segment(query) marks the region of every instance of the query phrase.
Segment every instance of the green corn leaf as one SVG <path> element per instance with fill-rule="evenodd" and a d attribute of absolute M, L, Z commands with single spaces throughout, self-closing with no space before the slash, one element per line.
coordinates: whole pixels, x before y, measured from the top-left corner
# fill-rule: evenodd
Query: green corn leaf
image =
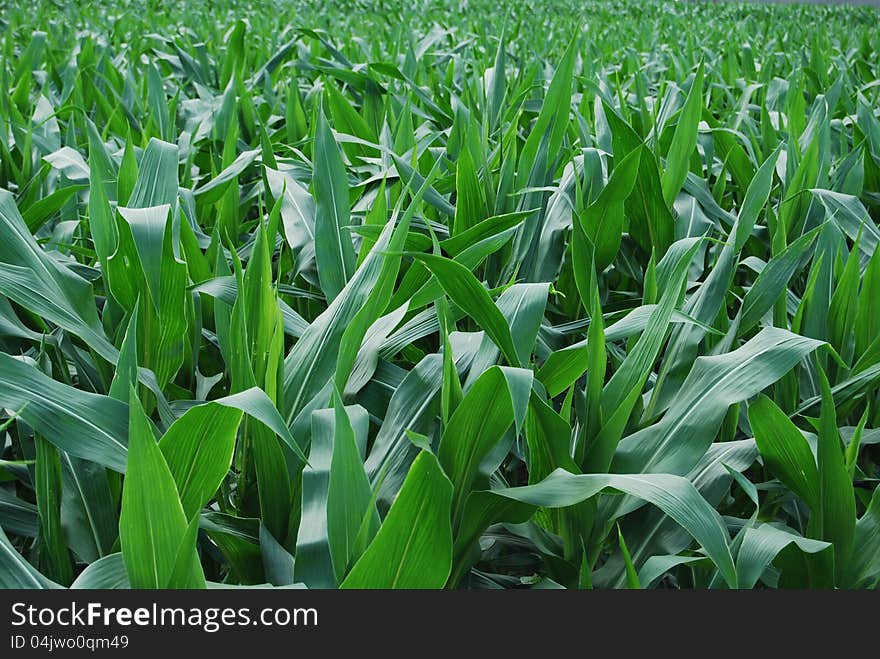
<path fill-rule="evenodd" d="M 673 265 L 674 269 L 660 302 L 651 315 L 644 332 L 634 347 L 603 389 L 600 400 L 601 418 L 605 420 L 597 436 L 591 438 L 587 449 L 585 466 L 588 471 L 606 472 L 610 465 L 625 424 L 642 389 L 650 374 L 652 365 L 658 355 L 665 338 L 674 305 L 678 302 L 689 264 L 699 245 L 699 240 L 688 239 L 675 244 L 659 266 L 665 266 L 667 258 Z"/>
<path fill-rule="evenodd" d="M 815 511 L 819 505 L 819 477 L 814 457 L 807 441 L 801 432 L 781 409 L 769 398 L 762 396 L 749 405 L 748 411 L 750 424 L 755 435 L 755 442 L 767 468 L 789 488 L 799 496 Z"/>
<path fill-rule="evenodd" d="M 870 503 L 866 511 L 856 524 L 853 546 L 852 557 L 846 568 L 846 575 L 845 585 L 849 587 L 862 587 L 866 585 L 876 584 L 876 580 L 880 575 L 880 520 L 880 494 L 875 490 Z"/>
<path fill-rule="evenodd" d="M 412 256 L 424 264 L 438 280 L 452 301 L 472 317 L 495 343 L 511 366 L 517 366 L 521 363 L 507 322 L 487 291 L 465 267 L 455 261 L 434 255 L 424 254 L 412 254 Z"/>
<path fill-rule="evenodd" d="M 122 509 L 120 517 L 120 543 L 129 580 L 133 588 L 166 588 L 174 574 L 178 553 L 187 533 L 187 523 L 173 476 L 155 439 L 151 425 L 132 390 L 130 407 L 128 463 L 122 497 Z"/>
<path fill-rule="evenodd" d="M 744 297 L 741 307 L 738 331 L 742 334 L 752 329 L 773 306 L 784 292 L 790 280 L 803 265 L 805 259 L 815 243 L 817 230 L 813 230 L 800 237 L 768 262 Z"/>
<path fill-rule="evenodd" d="M 29 364 L 4 353 L 0 355 L 0 406 L 18 410 L 20 418 L 58 448 L 75 456 L 98 463 L 119 472 L 124 472 L 127 460 L 128 415 L 125 404 L 111 398 L 79 390 L 51 379 Z"/>
<path fill-rule="evenodd" d="M 467 494 L 474 489 L 483 489 L 488 483 L 489 474 L 480 469 L 483 463 L 514 421 L 514 405 L 505 375 L 500 367 L 493 367 L 484 373 L 471 387 L 450 419 L 438 447 L 438 457 L 440 464 L 454 486 L 453 505 L 453 522 L 458 523 Z"/>
<path fill-rule="evenodd" d="M 32 566 L 15 550 L 3 529 L 0 527 L 0 554 L 3 558 L 0 568 L 0 587 L 7 589 L 34 589 L 61 588 L 58 584 L 53 583 Z"/>
<path fill-rule="evenodd" d="M 350 224 L 348 184 L 344 167 L 338 148 L 325 117 L 320 113 L 315 136 L 315 171 L 313 181 L 316 204 L 315 227 L 315 255 L 321 287 L 329 302 L 335 299 L 354 272 L 356 259 L 348 230 Z"/>
<path fill-rule="evenodd" d="M 755 395 L 781 377 L 820 345 L 819 341 L 798 336 L 777 328 L 765 328 L 740 348 L 722 355 L 698 358 L 675 401 L 659 422 L 624 438 L 620 443 L 612 468 L 618 473 L 688 473 L 711 442 L 731 404 Z"/>
<path fill-rule="evenodd" d="M 453 487 L 441 469 L 436 457 L 423 451 L 414 461 L 399 494 L 375 537 L 342 584 L 341 588 L 441 588 L 446 582 L 452 565 L 452 538 L 449 518 L 451 507 Z"/>
<path fill-rule="evenodd" d="M 704 65 L 701 63 L 692 82 L 691 87 L 680 115 L 666 159 L 666 167 L 663 172 L 662 179 L 662 191 L 667 207 L 671 207 L 674 200 L 680 191 L 688 172 L 691 154 L 696 146 L 698 125 L 702 111 L 703 101 L 702 91 L 704 75 Z"/>
<path fill-rule="evenodd" d="M 586 235 L 594 247 L 595 268 L 599 272 L 610 264 L 618 252 L 624 227 L 624 203 L 632 191 L 637 177 L 642 148 L 630 152 L 616 165 L 606 185 L 596 200 L 581 213 L 579 220 Z"/>
<path fill-rule="evenodd" d="M 147 208 L 161 206 L 165 204 L 175 206 L 178 190 L 178 146 L 153 138 L 151 138 L 139 162 L 137 179 L 127 202 L 127 208 Z"/>
<path fill-rule="evenodd" d="M 62 481 L 61 462 L 58 450 L 42 437 L 37 436 L 35 440 L 36 452 L 35 477 L 35 487 L 40 525 L 39 539 L 42 549 L 41 556 L 42 572 L 54 581 L 63 585 L 69 585 L 73 580 L 73 571 L 67 545 L 63 535 L 61 516 Z"/>
<path fill-rule="evenodd" d="M 72 589 L 104 589 L 108 590 L 119 589 L 130 589 L 130 583 L 121 552 L 116 552 L 103 557 L 89 564 L 87 568 L 81 572 L 71 586 Z"/>
<path fill-rule="evenodd" d="M 638 575 L 633 565 L 632 560 L 621 531 L 618 524 L 617 529 L 619 547 L 623 556 L 626 567 L 627 581 L 627 585 L 629 589 L 641 589 L 641 586 Z"/>
<path fill-rule="evenodd" d="M 334 402 L 334 426 L 333 447 L 327 496 L 327 535 L 337 581 L 342 581 L 350 567 L 355 563 L 378 530 L 380 523 L 369 482 L 363 466 L 363 456 L 358 447 L 357 437 L 361 437 L 360 446 L 365 448 L 368 422 L 367 411 L 359 406 L 344 408 L 337 393 Z M 365 535 L 358 534 L 364 524 L 366 529 Z"/>
<path fill-rule="evenodd" d="M 820 368 L 821 404 L 817 451 L 819 486 L 819 507 L 811 518 L 809 528 L 810 534 L 834 544 L 835 573 L 837 582 L 842 581 L 852 549 L 856 524 L 855 499 L 851 480 L 845 465 L 833 398 L 826 374 Z"/>
<path fill-rule="evenodd" d="M 564 507 L 573 505 L 594 496 L 606 488 L 611 488 L 645 500 L 660 508 L 682 526 L 695 538 L 718 567 L 729 586 L 736 586 L 736 574 L 729 546 L 729 537 L 719 515 L 699 494 L 690 481 L 681 477 L 665 474 L 620 475 L 608 474 L 573 475 L 562 470 L 557 470 L 544 480 L 534 485 L 495 490 L 490 493 L 496 497 L 503 497 L 534 506 Z"/>
<path fill-rule="evenodd" d="M 184 514 L 188 520 L 192 519 L 211 498 L 226 475 L 231 464 L 237 431 L 243 413 L 239 410 L 210 403 L 190 409 L 170 426 L 159 442 L 159 447 L 169 470 L 176 484 Z"/>
<path fill-rule="evenodd" d="M 782 550 L 791 545 L 795 545 L 800 551 L 813 554 L 824 551 L 831 546 L 829 543 L 802 537 L 792 532 L 775 527 L 769 524 L 762 524 L 744 530 L 745 535 L 736 556 L 736 568 L 739 588 L 753 588 L 770 564 Z"/>

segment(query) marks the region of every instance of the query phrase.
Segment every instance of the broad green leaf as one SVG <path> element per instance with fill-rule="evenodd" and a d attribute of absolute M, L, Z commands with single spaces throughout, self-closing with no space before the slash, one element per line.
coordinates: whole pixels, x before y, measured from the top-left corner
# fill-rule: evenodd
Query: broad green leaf
<path fill-rule="evenodd" d="M 295 583 L 294 570 L 295 561 L 293 556 L 274 538 L 265 526 L 260 524 L 260 548 L 264 572 L 269 583 L 275 586 L 285 586 Z"/>
<path fill-rule="evenodd" d="M 14 548 L 2 528 L 0 528 L 0 555 L 4 559 L 0 563 L 0 586 L 4 589 L 35 589 L 60 588 L 60 586 L 50 581 L 26 561 Z"/>
<path fill-rule="evenodd" d="M 649 319 L 644 332 L 636 344 L 602 390 L 601 401 L 602 417 L 604 421 L 598 436 L 591 439 L 588 445 L 586 466 L 588 471 L 604 472 L 608 470 L 626 421 L 651 372 L 651 368 L 659 353 L 665 338 L 674 307 L 679 300 L 690 262 L 701 242 L 696 239 L 685 239 L 672 246 L 659 265 L 672 268 L 672 273 L 665 286 L 663 296 Z"/>
<path fill-rule="evenodd" d="M 347 329 L 365 306 L 374 288 L 384 273 L 388 272 L 385 265 L 385 251 L 393 241 L 397 252 L 405 237 L 411 215 L 408 210 L 395 229 L 394 222 L 389 222 L 373 249 L 341 292 L 309 326 L 288 354 L 284 361 L 281 409 L 289 425 L 315 397 L 321 393 L 334 376 L 342 338 Z M 357 346 L 349 353 L 352 365 L 361 341 L 357 341 Z M 365 331 L 369 323 L 357 324 Z"/>
<path fill-rule="evenodd" d="M 110 397 L 123 402 L 128 402 L 128 394 L 132 386 L 137 386 L 138 376 L 137 334 L 138 318 L 137 305 L 130 317 L 120 350 L 117 365 L 108 393 Z"/>
<path fill-rule="evenodd" d="M 127 208 L 145 208 L 161 206 L 167 204 L 172 206 L 176 204 L 178 189 L 178 146 L 155 138 L 151 138 L 139 162 L 139 171 L 136 183 L 127 202 Z"/>
<path fill-rule="evenodd" d="M 491 494 L 535 506 L 554 507 L 570 506 L 590 498 L 608 487 L 645 500 L 660 508 L 688 531 L 700 544 L 719 569 L 729 586 L 736 587 L 736 574 L 729 546 L 729 536 L 720 516 L 699 494 L 691 482 L 682 477 L 666 474 L 617 475 L 613 474 L 598 474 L 574 475 L 559 469 L 538 484 L 521 487 L 493 490 Z"/>
<path fill-rule="evenodd" d="M 266 168 L 265 172 L 271 194 L 273 198 L 282 200 L 281 212 L 284 235 L 297 260 L 296 266 L 298 272 L 303 272 L 314 266 L 315 252 L 315 232 L 316 204 L 314 199 L 305 187 L 287 172 Z"/>
<path fill-rule="evenodd" d="M 816 241 L 816 229 L 800 237 L 767 263 L 745 295 L 741 306 L 738 332 L 742 334 L 751 330 L 772 307 L 784 292 L 790 280 L 803 265 L 805 259 Z"/>
<path fill-rule="evenodd" d="M 187 526 L 186 532 L 177 550 L 172 571 L 164 588 L 171 589 L 206 589 L 206 584 L 203 571 L 199 561 L 196 546 L 198 538 L 199 524 L 199 518 L 195 515 Z"/>
<path fill-rule="evenodd" d="M 676 391 L 682 384 L 687 373 L 698 353 L 698 347 L 705 335 L 704 326 L 714 324 L 722 308 L 735 271 L 737 257 L 753 231 L 760 211 L 768 200 L 774 169 L 778 155 L 775 151 L 759 168 L 746 191 L 743 205 L 711 270 L 697 290 L 689 296 L 681 310 L 698 321 L 695 325 L 684 324 L 675 328 L 670 336 L 669 345 L 658 378 L 660 382 L 655 386 L 648 408 L 649 413 L 665 409 L 670 403 Z"/>
<path fill-rule="evenodd" d="M 399 494 L 375 537 L 342 584 L 341 588 L 417 588 L 421 589 L 442 588 L 449 576 L 452 564 L 452 539 L 450 517 L 453 487 L 441 469 L 436 457 L 423 451 L 414 461 Z"/>
<path fill-rule="evenodd" d="M 238 427 L 242 417 L 242 411 L 212 403 L 192 408 L 171 425 L 159 441 L 159 447 L 176 485 L 182 507 L 187 520 L 192 519 L 213 496 L 230 468 Z"/>
<path fill-rule="evenodd" d="M 335 414 L 333 410 L 322 409 L 312 412 L 311 446 L 309 452 L 309 465 L 302 471 L 302 511 L 295 557 L 294 578 L 312 588 L 334 588 L 338 583 L 330 551 L 328 532 L 328 493 L 335 435 Z"/>
<path fill-rule="evenodd" d="M 357 436 L 361 437 L 360 446 L 365 449 L 369 420 L 366 410 L 359 406 L 344 408 L 337 394 L 334 401 L 334 425 L 333 448 L 326 502 L 327 510 L 327 535 L 337 581 L 342 581 L 348 570 L 359 558 L 368 543 L 372 540 L 379 528 L 380 522 L 369 481 L 363 467 L 363 455 L 358 446 Z M 365 535 L 359 536 L 361 526 L 366 526 Z"/>
<path fill-rule="evenodd" d="M 507 381 L 500 367 L 493 367 L 480 376 L 467 392 L 449 421 L 441 439 L 437 453 L 440 464 L 454 486 L 452 517 L 454 527 L 458 524 L 466 498 L 472 489 L 485 489 L 490 474 L 483 471 L 483 463 L 514 422 L 514 405 Z"/>
<path fill-rule="evenodd" d="M 196 198 L 203 203 L 209 204 L 219 201 L 230 185 L 234 185 L 237 181 L 237 177 L 241 174 L 253 163 L 257 160 L 260 154 L 260 149 L 253 149 L 239 153 L 235 160 L 205 184 L 193 191 Z"/>
<path fill-rule="evenodd" d="M 102 465 L 75 457 L 63 451 L 60 454 L 62 464 L 63 496 L 61 507 L 61 519 L 68 545 L 77 557 L 85 562 L 95 561 L 112 553 L 118 534 L 118 518 L 117 503 L 113 500 L 107 471 Z"/>
<path fill-rule="evenodd" d="M 572 38 L 555 71 L 541 105 L 540 113 L 531 127 L 516 164 L 515 183 L 517 190 L 538 188 L 547 184 L 560 153 L 571 109 L 572 87 L 577 49 L 577 38 Z M 525 258 L 524 270 L 529 273 L 534 269 L 528 261 L 534 258 L 537 245 L 536 236 L 540 221 L 540 214 L 534 214 L 526 220 L 519 232 L 513 247 L 514 261 L 507 269 L 511 271 L 519 268 Z M 531 192 L 522 196 L 517 210 L 537 208 L 542 205 L 544 192 Z"/>
<path fill-rule="evenodd" d="M 880 320 L 872 310 L 871 300 L 875 300 L 880 293 L 880 249 L 874 251 L 874 253 L 865 269 L 860 288 L 857 314 L 855 320 L 855 343 L 856 355 L 863 356 L 880 335 Z"/>
<path fill-rule="evenodd" d="M 391 396 L 383 422 L 376 436 L 365 464 L 366 469 L 374 488 L 379 488 L 379 503 L 387 508 L 402 484 L 415 453 L 406 434 L 407 430 L 427 432 L 439 408 L 439 396 L 442 378 L 442 359 L 440 355 L 433 354 L 425 357 L 404 377 Z"/>
<path fill-rule="evenodd" d="M 284 422 L 283 418 L 275 405 L 264 391 L 258 387 L 252 387 L 244 391 L 218 399 L 210 402 L 240 410 L 250 417 L 258 421 L 267 428 L 273 431 L 296 456 L 305 461 L 305 456 L 300 445 Z"/>
<path fill-rule="evenodd" d="M 820 368 L 819 375 L 821 391 L 821 409 L 818 434 L 817 455 L 819 487 L 819 506 L 811 517 L 808 532 L 834 544 L 835 573 L 837 583 L 841 581 L 847 569 L 853 545 L 856 523 L 855 499 L 851 479 L 844 463 L 843 449 L 837 424 L 836 410 L 827 377 Z"/>
<path fill-rule="evenodd" d="M 561 468 L 576 474 L 578 468 L 570 455 L 571 429 L 569 423 L 548 404 L 533 393 L 529 401 L 529 410 L 526 417 L 525 434 L 529 451 L 527 460 L 529 469 L 529 483 L 533 484 L 543 479 L 556 469 Z"/>
<path fill-rule="evenodd" d="M 589 340 L 584 340 L 551 353 L 537 373 L 538 378 L 554 397 L 572 385 L 588 368 Z M 644 330 L 656 308 L 654 304 L 638 306 L 618 321 L 603 329 L 604 337 L 606 342 L 616 341 L 634 336 Z M 697 323 L 692 317 L 677 311 L 673 311 L 671 320 L 677 323 Z M 594 332 L 598 331 L 594 326 Z"/>
<path fill-rule="evenodd" d="M 818 341 L 798 336 L 779 328 L 765 328 L 740 348 L 722 355 L 698 357 L 676 399 L 658 423 L 649 426 L 621 440 L 612 468 L 616 473 L 688 473 L 711 443 L 730 405 L 755 395 L 784 375 L 807 355 L 822 344 Z"/>
<path fill-rule="evenodd" d="M 90 590 L 94 589 L 109 590 L 121 589 L 126 590 L 131 588 L 123 557 L 119 551 L 105 556 L 91 563 L 83 570 L 72 584 L 70 589 L 83 589 Z"/>
<path fill-rule="evenodd" d="M 509 325 L 511 335 L 521 364 L 527 364 L 536 348 L 536 344 L 546 310 L 549 290 L 547 284 L 535 283 L 518 283 L 507 288 L 497 299 L 495 303 Z M 493 339 L 484 333 L 473 361 L 464 387 L 469 388 L 478 376 L 497 362 L 501 353 Z"/>
<path fill-rule="evenodd" d="M 174 571 L 179 549 L 187 534 L 187 523 L 173 476 L 155 439 L 151 425 L 132 390 L 130 409 L 128 462 L 122 496 L 122 509 L 119 523 L 121 548 L 128 576 L 133 588 L 159 589 L 167 587 Z"/>
<path fill-rule="evenodd" d="M 669 150 L 666 155 L 666 165 L 662 177 L 662 185 L 663 197 L 666 202 L 667 207 L 671 207 L 674 200 L 680 191 L 688 172 L 691 154 L 696 145 L 698 125 L 703 107 L 703 100 L 702 91 L 704 75 L 704 65 L 701 63 L 691 84 L 690 90 L 680 114 Z"/>
<path fill-rule="evenodd" d="M 0 406 L 19 411 L 20 418 L 58 448 L 74 456 L 95 462 L 121 473 L 125 471 L 127 459 L 128 413 L 125 404 L 108 397 L 79 390 L 51 379 L 24 361 L 0 352 Z"/>
<path fill-rule="evenodd" d="M 334 300 L 354 273 L 356 259 L 348 229 L 350 224 L 349 191 L 344 164 L 326 118 L 319 113 L 314 145 L 315 165 L 313 184 L 316 208 L 315 215 L 315 255 L 321 287 L 328 301 Z"/>
<path fill-rule="evenodd" d="M 626 214 L 630 222 L 630 234 L 647 253 L 653 248 L 658 258 L 662 258 L 674 238 L 674 220 L 663 196 L 660 175 L 655 156 L 646 152 L 639 158 L 639 170 L 632 192 L 628 197 L 625 204 Z M 620 158 L 641 147 L 642 139 L 630 125 L 620 117 L 616 110 L 601 101 L 602 114 L 610 127 L 614 154 Z"/>
<path fill-rule="evenodd" d="M 474 319 L 499 348 L 510 366 L 520 366 L 520 360 L 507 322 L 487 291 L 467 268 L 453 260 L 431 254 L 411 254 L 430 270 L 440 283 L 453 302 Z"/>
<path fill-rule="evenodd" d="M 643 149 L 639 148 L 632 151 L 616 163 L 608 182 L 596 200 L 583 211 L 578 219 L 595 249 L 595 266 L 597 271 L 602 271 L 612 262 L 618 251 L 624 227 L 624 203 L 631 193 L 638 175 L 639 164 Z"/>
<path fill-rule="evenodd" d="M 876 253 L 880 240 L 880 229 L 857 197 L 830 190 L 813 188 L 808 191 L 822 203 L 830 220 L 834 221 L 847 236 L 854 241 L 859 238 L 859 250 L 869 257 Z"/>
<path fill-rule="evenodd" d="M 170 218 L 170 205 L 137 208 L 119 208 L 117 222 L 119 241 L 118 249 L 108 260 L 108 278 L 113 295 L 128 312 L 138 309 L 138 335 L 142 337 L 138 363 L 154 372 L 160 387 L 164 387 L 183 364 L 187 327 L 186 264 L 176 257 L 173 244 L 173 222 Z"/>
<path fill-rule="evenodd" d="M 115 362 L 116 350 L 106 337 L 97 314 L 96 305 L 92 288 L 86 281 L 42 249 L 28 230 L 16 206 L 12 195 L 0 189 L 0 287 L 5 295 L 22 306 L 80 337 L 107 360 Z"/>
<path fill-rule="evenodd" d="M 870 503 L 865 513 L 857 522 L 854 536 L 852 558 L 845 568 L 846 576 L 845 587 L 859 587 L 875 585 L 880 574 L 880 490 L 875 489 Z"/>
<path fill-rule="evenodd" d="M 641 584 L 646 588 L 650 588 L 656 580 L 663 576 L 667 572 L 681 565 L 686 565 L 708 561 L 705 557 L 695 556 L 663 555 L 652 556 L 645 561 L 638 573 L 638 577 Z"/>
<path fill-rule="evenodd" d="M 45 439 L 37 435 L 35 439 L 36 456 L 35 469 L 35 487 L 40 527 L 39 541 L 42 547 L 40 555 L 42 572 L 52 580 L 63 585 L 69 585 L 73 580 L 73 572 L 67 544 L 64 538 L 61 521 L 62 479 L 61 462 L 58 450 Z"/>
<path fill-rule="evenodd" d="M 819 503 L 819 477 L 814 456 L 805 437 L 782 410 L 768 397 L 762 396 L 749 405 L 748 411 L 750 424 L 755 436 L 755 442 L 767 468 L 789 488 L 799 496 L 815 511 Z"/>
<path fill-rule="evenodd" d="M 770 564 L 783 549 L 793 544 L 803 552 L 812 554 L 821 552 L 830 547 L 829 543 L 823 541 L 804 538 L 790 531 L 764 523 L 744 530 L 744 538 L 737 553 L 736 566 L 739 588 L 753 588 Z"/>

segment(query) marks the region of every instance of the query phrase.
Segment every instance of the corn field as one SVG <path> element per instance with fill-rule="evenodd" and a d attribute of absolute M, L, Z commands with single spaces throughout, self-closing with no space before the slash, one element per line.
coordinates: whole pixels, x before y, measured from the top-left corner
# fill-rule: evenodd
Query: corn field
<path fill-rule="evenodd" d="M 252 586 L 373 589 L 642 588 L 876 588 L 880 582 L 880 35 L 877 8 L 711 3 L 416 0 L 412 2 L 37 2 L 0 4 L 0 588 L 186 589 Z"/>

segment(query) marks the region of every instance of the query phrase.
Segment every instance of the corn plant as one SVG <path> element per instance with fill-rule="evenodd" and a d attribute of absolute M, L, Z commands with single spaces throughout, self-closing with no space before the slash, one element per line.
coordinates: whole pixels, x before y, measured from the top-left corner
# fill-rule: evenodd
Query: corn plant
<path fill-rule="evenodd" d="M 404 3 L 152 3 L 95 1 L 84 8 L 42 1 L 3 9 L 0 61 L 0 587 L 193 588 L 254 585 L 323 588 L 875 588 L 880 582 L 880 312 L 880 138 L 877 11 L 871 8 L 608 1 L 513 3 L 432 0 Z"/>

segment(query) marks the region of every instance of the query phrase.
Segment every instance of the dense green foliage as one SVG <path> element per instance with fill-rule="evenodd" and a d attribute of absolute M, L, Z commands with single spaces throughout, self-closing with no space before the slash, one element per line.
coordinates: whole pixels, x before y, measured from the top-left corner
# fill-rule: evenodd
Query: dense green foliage
<path fill-rule="evenodd" d="M 649 2 L 587 2 L 248 3 L 212 2 L 14 3 L 0 17 L 0 587 L 181 588 L 244 584 L 366 588 L 651 587 L 876 587 L 880 578 L 880 312 L 880 117 L 880 14 L 873 9 Z"/>

